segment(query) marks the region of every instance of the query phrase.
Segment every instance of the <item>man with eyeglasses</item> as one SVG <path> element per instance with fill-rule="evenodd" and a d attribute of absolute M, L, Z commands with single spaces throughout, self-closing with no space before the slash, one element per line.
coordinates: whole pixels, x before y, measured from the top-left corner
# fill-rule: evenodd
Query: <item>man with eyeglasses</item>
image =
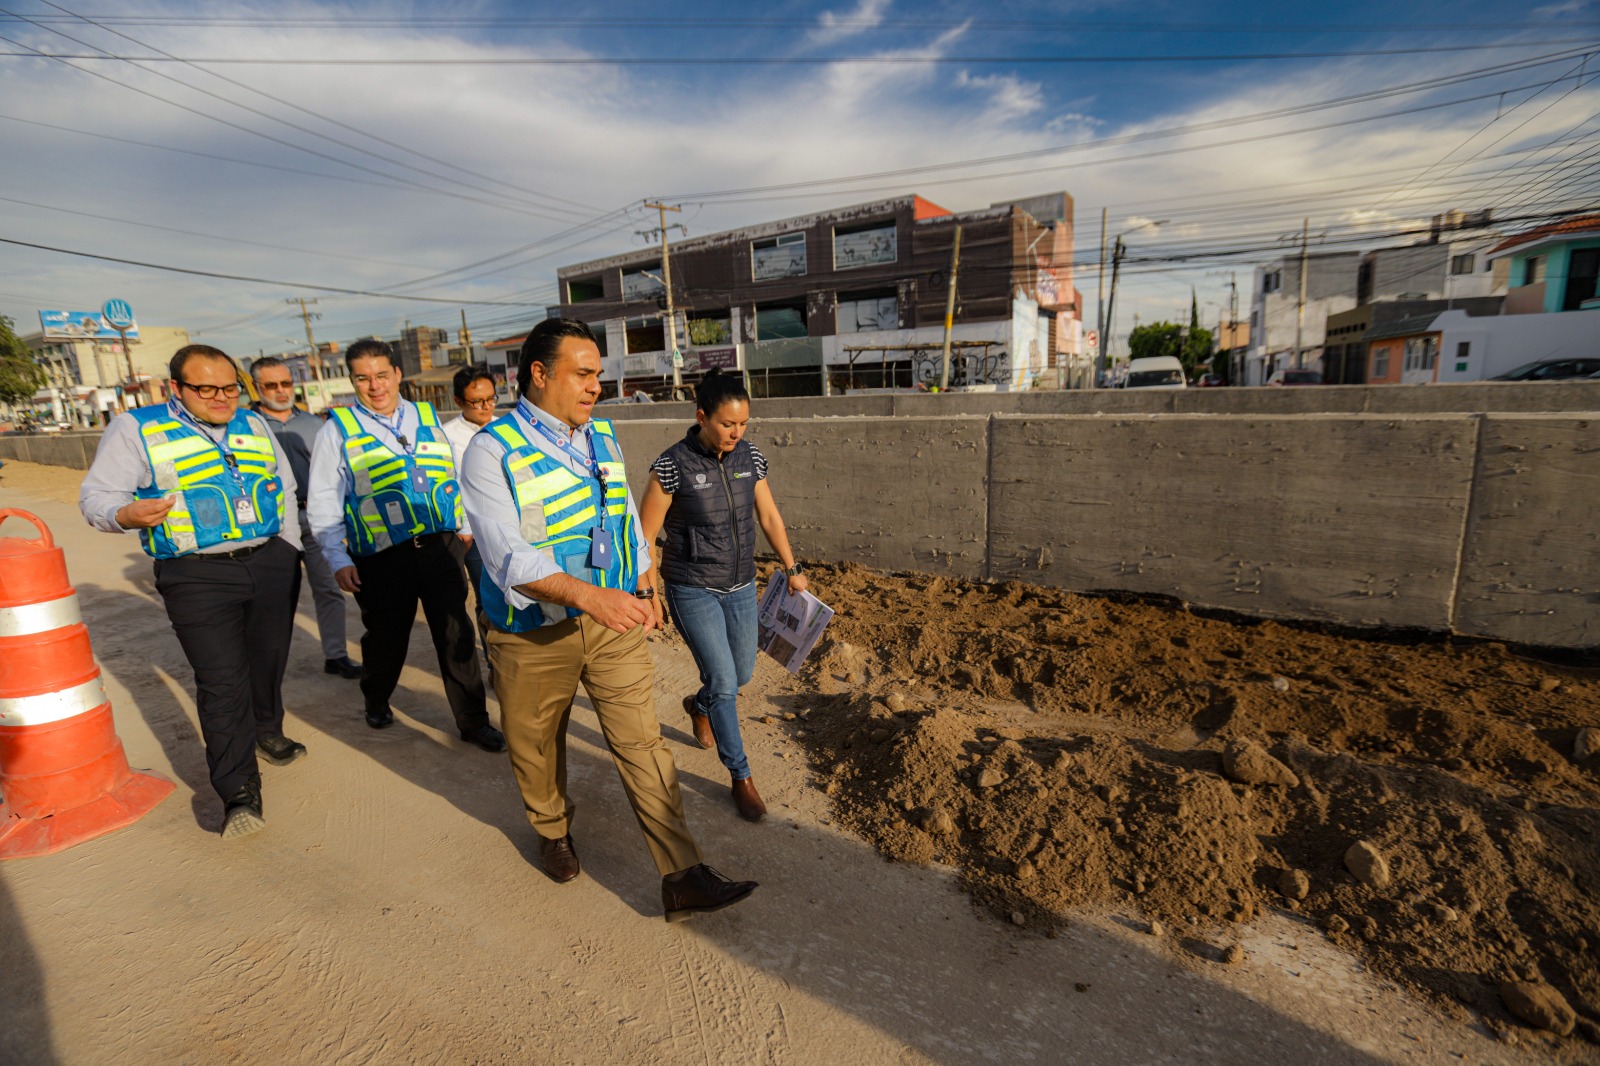
<path fill-rule="evenodd" d="M 365 629 L 361 644 L 366 673 L 361 683 L 367 725 L 379 730 L 395 722 L 389 702 L 404 666 L 419 601 L 431 633 L 446 696 L 462 739 L 492 753 L 506 750 L 504 738 L 488 719 L 485 690 L 466 607 L 466 579 L 452 549 L 457 530 L 467 533 L 452 450 L 431 404 L 405 401 L 399 392 L 402 374 L 386 341 L 366 338 L 346 349 L 346 366 L 358 398 L 356 406 L 334 408 L 313 444 L 307 508 L 310 526 L 343 590 L 356 596 Z"/>
<path fill-rule="evenodd" d="M 443 423 L 442 429 L 450 442 L 459 477 L 465 451 L 473 436 L 494 418 L 496 399 L 495 381 L 485 364 L 474 364 L 462 368 L 453 378 L 453 393 L 461 414 Z M 456 552 L 466 569 L 475 607 L 480 603 L 478 590 L 483 568 L 480 552 L 471 534 L 458 532 Z M 480 622 L 480 640 L 487 656 L 487 642 Z"/>
<path fill-rule="evenodd" d="M 305 509 L 308 489 L 311 448 L 324 420 L 294 405 L 294 382 L 288 363 L 276 356 L 265 356 L 252 362 L 249 369 L 261 399 L 255 410 L 262 414 L 287 457 L 298 487 L 299 518 L 305 575 L 311 587 L 326 673 L 357 680 L 363 675 L 361 665 L 347 655 L 345 598 L 315 537 L 311 533 Z"/>
<path fill-rule="evenodd" d="M 79 509 L 90 524 L 112 534 L 138 530 L 143 549 L 154 559 L 155 581 L 175 633 L 195 675 L 197 709 L 211 783 L 224 804 L 223 837 L 242 837 L 265 827 L 257 753 L 275 765 L 286 765 L 306 753 L 305 746 L 284 736 L 282 691 L 299 583 L 300 524 L 294 513 L 297 482 L 283 450 L 259 414 L 239 409 L 239 371 L 231 358 L 213 346 L 187 345 L 170 360 L 169 401 L 120 414 L 106 429 L 80 490 Z"/>

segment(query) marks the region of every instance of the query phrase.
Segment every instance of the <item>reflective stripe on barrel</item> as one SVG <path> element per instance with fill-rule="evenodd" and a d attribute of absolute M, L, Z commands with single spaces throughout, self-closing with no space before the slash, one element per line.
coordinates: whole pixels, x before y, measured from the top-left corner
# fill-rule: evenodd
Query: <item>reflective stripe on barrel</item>
<path fill-rule="evenodd" d="M 108 702 L 99 672 L 89 681 L 55 692 L 26 696 L 0 697 L 0 727 L 9 727 L 38 725 L 59 721 L 82 714 Z"/>
<path fill-rule="evenodd" d="M 77 594 L 73 592 L 57 599 L 38 603 L 5 607 L 0 605 L 0 638 L 32 635 L 49 631 L 82 622 L 80 606 Z"/>

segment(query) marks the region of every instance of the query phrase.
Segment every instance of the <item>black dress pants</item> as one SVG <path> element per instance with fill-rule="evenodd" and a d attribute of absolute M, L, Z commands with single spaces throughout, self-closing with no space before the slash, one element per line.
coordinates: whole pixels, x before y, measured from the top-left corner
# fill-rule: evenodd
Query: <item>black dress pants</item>
<path fill-rule="evenodd" d="M 474 646 L 474 630 L 466 609 L 467 587 L 462 568 L 451 548 L 455 534 L 441 533 L 423 536 L 372 555 L 354 557 L 361 588 L 355 595 L 365 629 L 361 642 L 365 673 L 361 686 L 368 712 L 386 710 L 406 659 L 419 601 L 431 634 L 446 695 L 460 732 L 488 722 L 484 685 Z"/>
<path fill-rule="evenodd" d="M 198 554 L 154 561 L 155 581 L 174 630 L 195 675 L 197 708 L 212 786 L 225 802 L 257 776 L 256 739 L 281 735 L 283 719 L 282 684 L 287 662 L 300 579 L 299 554 L 285 541 L 276 536 L 250 555 L 235 560 Z"/>

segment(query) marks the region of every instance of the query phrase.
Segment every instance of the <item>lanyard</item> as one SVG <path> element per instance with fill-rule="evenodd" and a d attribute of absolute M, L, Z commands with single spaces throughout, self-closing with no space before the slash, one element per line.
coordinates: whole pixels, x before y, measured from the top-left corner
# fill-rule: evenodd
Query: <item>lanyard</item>
<path fill-rule="evenodd" d="M 226 425 L 219 427 L 209 423 L 202 423 L 179 404 L 176 413 L 181 421 L 186 421 L 195 428 L 220 451 L 236 488 L 243 489 L 243 481 L 236 457 L 228 447 L 229 434 L 232 420 Z M 221 439 L 212 436 L 212 430 L 221 429 Z"/>
<path fill-rule="evenodd" d="M 396 405 L 396 418 L 393 424 L 389 422 L 388 418 L 358 404 L 359 409 L 381 425 L 391 433 L 403 449 L 409 454 L 412 449 L 411 443 L 401 429 L 404 422 L 404 405 Z"/>
<path fill-rule="evenodd" d="M 530 420 L 534 429 L 553 444 L 560 448 L 600 483 L 602 497 L 606 493 L 607 485 L 604 469 L 593 455 L 586 457 L 561 438 L 542 421 L 535 418 Z M 593 452 L 593 443 L 591 438 L 591 452 Z"/>

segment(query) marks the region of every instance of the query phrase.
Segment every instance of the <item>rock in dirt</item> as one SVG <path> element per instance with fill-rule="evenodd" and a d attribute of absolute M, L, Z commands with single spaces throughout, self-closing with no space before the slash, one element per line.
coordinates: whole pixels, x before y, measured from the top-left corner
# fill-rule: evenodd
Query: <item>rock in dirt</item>
<path fill-rule="evenodd" d="M 1600 752 L 1600 729 L 1589 727 L 1578 730 L 1574 744 L 1573 758 L 1580 762 L 1588 759 Z"/>
<path fill-rule="evenodd" d="M 1507 981 L 1500 984 L 1501 999 L 1512 1014 L 1530 1026 L 1565 1036 L 1571 1034 L 1576 1024 L 1576 1014 L 1557 989 L 1541 982 L 1528 981 Z"/>
<path fill-rule="evenodd" d="M 1244 950 L 1241 945 L 1236 943 L 1228 946 L 1222 954 L 1221 960 L 1224 964 L 1231 965 L 1235 965 L 1243 961 L 1244 955 Z"/>
<path fill-rule="evenodd" d="M 1037 875 L 1037 870 L 1031 861 L 1023 860 L 1016 867 L 1015 872 L 1015 876 L 1018 880 L 1025 881 L 1034 879 Z"/>
<path fill-rule="evenodd" d="M 1224 771 L 1230 779 L 1249 785 L 1282 785 L 1293 787 L 1299 785 L 1299 779 L 1287 766 L 1264 750 L 1259 744 L 1250 740 L 1236 740 L 1229 743 L 1223 753 Z"/>
<path fill-rule="evenodd" d="M 1538 684 L 1538 690 L 1542 693 L 1547 693 L 1555 691 L 1559 688 L 1561 683 L 1558 678 L 1547 677 L 1540 680 Z"/>
<path fill-rule="evenodd" d="M 1151 921 L 1147 930 L 1148 934 L 1154 937 L 1160 937 L 1165 935 L 1166 929 L 1163 923 L 1159 921 Z"/>
<path fill-rule="evenodd" d="M 1344 918 L 1338 915 L 1330 915 L 1322 923 L 1324 929 L 1331 934 L 1339 934 L 1349 931 L 1349 924 Z"/>
<path fill-rule="evenodd" d="M 1296 869 L 1284 871 L 1278 880 L 1278 891 L 1287 898 L 1298 901 L 1306 899 L 1310 890 L 1310 881 L 1308 875 L 1303 871 Z"/>
<path fill-rule="evenodd" d="M 976 782 L 979 788 L 992 788 L 1006 781 L 1009 777 L 1002 771 L 993 767 L 986 767 L 979 772 Z"/>
<path fill-rule="evenodd" d="M 1388 862 L 1380 850 L 1370 842 L 1362 840 L 1351 845 L 1344 855 L 1344 866 L 1360 883 L 1380 889 L 1386 888 L 1390 884 L 1391 876 Z"/>
<path fill-rule="evenodd" d="M 903 694 L 897 691 L 888 693 L 884 698 L 884 703 L 888 710 L 897 714 L 906 710 L 909 706 L 908 702 Z"/>
<path fill-rule="evenodd" d="M 1019 927 L 1023 927 L 1026 923 L 1025 916 L 1019 911 L 1013 911 L 1010 916 L 1012 924 Z"/>

